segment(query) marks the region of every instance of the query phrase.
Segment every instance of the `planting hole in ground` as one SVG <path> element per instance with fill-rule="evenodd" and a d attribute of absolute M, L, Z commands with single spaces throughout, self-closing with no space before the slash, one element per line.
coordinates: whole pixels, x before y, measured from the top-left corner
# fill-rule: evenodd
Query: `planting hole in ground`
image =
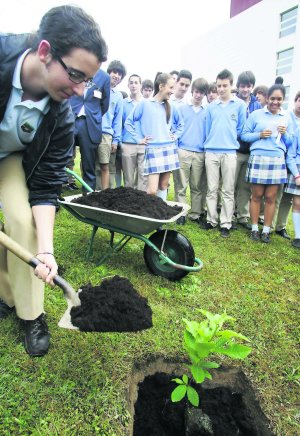
<path fill-rule="evenodd" d="M 183 364 L 170 363 L 159 360 L 150 364 L 143 370 L 136 371 L 132 378 L 132 383 L 129 390 L 129 406 L 133 417 L 131 431 L 132 436 L 238 436 L 272 436 L 268 421 L 261 409 L 250 384 L 242 370 L 235 368 L 227 368 L 223 367 L 212 371 L 213 379 L 201 384 L 192 384 L 199 394 L 200 404 L 198 408 L 194 408 L 184 399 L 176 403 L 171 402 L 171 393 L 176 386 L 172 379 L 180 376 L 187 371 Z"/>

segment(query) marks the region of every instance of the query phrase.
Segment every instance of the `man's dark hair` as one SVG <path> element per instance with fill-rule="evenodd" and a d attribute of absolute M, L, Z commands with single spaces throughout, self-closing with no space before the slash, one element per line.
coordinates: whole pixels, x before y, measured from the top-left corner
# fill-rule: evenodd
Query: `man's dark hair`
<path fill-rule="evenodd" d="M 39 44 L 42 40 L 47 40 L 51 46 L 51 52 L 54 59 L 65 56 L 70 53 L 73 48 L 82 48 L 92 53 L 98 58 L 99 62 L 103 62 L 107 60 L 107 46 L 101 34 L 100 28 L 93 18 L 79 7 L 68 5 L 51 8 L 42 18 L 38 31 L 30 37 L 30 46 L 35 52 L 38 48 Z"/>
<path fill-rule="evenodd" d="M 137 74 L 134 73 L 130 75 L 128 79 L 128 83 L 129 81 L 132 77 L 137 77 L 139 81 L 140 85 L 141 83 L 141 77 Z"/>
<path fill-rule="evenodd" d="M 146 88 L 151 88 L 152 90 L 154 89 L 154 85 L 152 81 L 150 79 L 146 79 L 142 81 L 142 90 Z"/>
<path fill-rule="evenodd" d="M 245 71 L 239 74 L 237 81 L 236 87 L 239 88 L 240 85 L 244 85 L 248 86 L 252 85 L 253 87 L 255 84 L 255 77 L 253 73 L 254 72 L 247 70 L 249 71 Z"/>
<path fill-rule="evenodd" d="M 208 87 L 207 94 L 211 92 L 217 93 L 217 87 L 215 82 L 213 82 L 209 84 Z"/>
<path fill-rule="evenodd" d="M 125 66 L 121 62 L 117 60 L 113 60 L 113 62 L 112 60 L 108 66 L 107 71 L 108 75 L 109 74 L 112 72 L 117 72 L 122 75 L 122 79 L 126 76 L 127 72 Z"/>
<path fill-rule="evenodd" d="M 180 70 L 177 77 L 177 81 L 178 83 L 181 78 L 184 78 L 189 79 L 192 83 L 192 75 L 190 71 L 186 70 Z"/>
<path fill-rule="evenodd" d="M 224 80 L 228 79 L 229 80 L 231 85 L 233 84 L 233 76 L 231 72 L 228 69 L 224 69 L 217 75 L 216 80 Z"/>
<path fill-rule="evenodd" d="M 262 96 L 267 97 L 268 91 L 268 87 L 264 85 L 260 85 L 256 87 L 255 88 L 253 91 L 254 96 L 256 96 L 258 93 L 264 95 Z"/>
<path fill-rule="evenodd" d="M 169 73 L 172 77 L 173 74 L 176 74 L 178 77 L 179 71 L 175 70 L 173 70 Z"/>
<path fill-rule="evenodd" d="M 283 98 L 285 98 L 286 92 L 285 87 L 281 84 L 275 84 L 271 86 L 268 90 L 267 97 L 269 98 L 272 94 L 274 91 L 278 90 L 282 92 L 283 96 Z"/>
<path fill-rule="evenodd" d="M 195 90 L 201 93 L 206 95 L 208 90 L 209 85 L 206 79 L 202 78 L 198 78 L 197 80 L 196 78 L 192 84 L 191 92 L 193 93 Z"/>

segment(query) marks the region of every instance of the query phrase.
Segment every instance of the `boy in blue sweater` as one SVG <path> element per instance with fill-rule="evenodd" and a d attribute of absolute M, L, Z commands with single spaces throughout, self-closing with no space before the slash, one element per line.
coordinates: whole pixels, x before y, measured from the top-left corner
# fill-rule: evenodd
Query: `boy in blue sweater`
<path fill-rule="evenodd" d="M 124 65 L 120 61 L 114 60 L 108 65 L 107 72 L 110 77 L 110 102 L 108 111 L 105 114 L 102 119 L 102 140 L 98 147 L 98 154 L 96 162 L 96 189 L 106 189 L 109 187 L 114 188 L 114 183 L 116 170 L 115 166 L 117 147 L 121 143 L 122 127 L 123 97 L 120 91 L 115 89 L 126 75 L 126 70 Z"/>
<path fill-rule="evenodd" d="M 178 141 L 178 152 L 180 165 L 180 169 L 173 172 L 175 195 L 175 200 L 186 204 L 186 191 L 189 184 L 191 196 L 191 211 L 189 215 L 190 219 L 194 221 L 199 221 L 201 210 L 201 204 L 203 193 L 201 190 L 201 183 L 202 175 L 205 165 L 204 147 L 205 135 L 205 110 L 202 104 L 203 99 L 207 92 L 208 88 L 208 82 L 202 78 L 197 78 L 192 85 L 192 103 L 180 105 L 178 109 L 182 116 L 184 123 L 184 131 Z M 186 217 L 182 215 L 176 223 L 185 225 Z"/>
<path fill-rule="evenodd" d="M 207 193 L 207 224 L 203 227 L 207 230 L 215 228 L 218 223 L 217 201 L 218 197 L 218 190 L 220 179 L 220 170 L 222 178 L 222 204 L 220 218 L 221 236 L 227 238 L 230 236 L 230 229 L 232 225 L 232 220 L 234 208 L 234 187 L 237 157 L 236 152 L 239 147 L 239 143 L 237 138 L 240 134 L 246 119 L 246 106 L 244 102 L 231 94 L 233 79 L 232 73 L 225 69 L 218 74 L 216 81 L 218 93 L 219 97 L 207 107 L 206 122 L 206 140 L 204 144 L 205 152 L 205 162 L 208 188 Z"/>

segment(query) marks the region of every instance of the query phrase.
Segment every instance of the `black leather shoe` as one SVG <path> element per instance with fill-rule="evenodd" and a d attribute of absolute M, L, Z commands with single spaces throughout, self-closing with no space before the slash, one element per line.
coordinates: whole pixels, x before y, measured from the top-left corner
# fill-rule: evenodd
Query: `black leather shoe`
<path fill-rule="evenodd" d="M 291 238 L 288 234 L 285 228 L 281 229 L 283 230 L 276 231 L 274 232 L 278 235 L 286 239 L 290 240 Z"/>
<path fill-rule="evenodd" d="M 293 238 L 292 245 L 295 249 L 296 248 L 300 249 L 300 239 L 298 238 L 294 239 Z"/>
<path fill-rule="evenodd" d="M 178 218 L 176 222 L 178 225 L 184 225 L 186 222 L 186 217 L 184 216 L 182 216 Z"/>
<path fill-rule="evenodd" d="M 25 344 L 25 348 L 27 352 L 30 356 L 42 356 L 46 354 L 49 348 L 50 336 L 47 325 L 45 320 L 44 313 L 34 320 L 30 321 L 24 321 L 25 329 L 25 338 L 24 342 Z"/>
<path fill-rule="evenodd" d="M 261 242 L 266 243 L 270 243 L 271 241 L 270 233 L 262 233 L 261 236 Z"/>
<path fill-rule="evenodd" d="M 238 226 L 239 225 L 243 227 L 248 230 L 252 230 L 252 226 L 249 222 L 245 221 L 243 222 L 238 222 Z"/>
<path fill-rule="evenodd" d="M 4 319 L 8 316 L 14 311 L 14 307 L 9 307 L 1 298 L 0 300 L 0 319 Z"/>
<path fill-rule="evenodd" d="M 229 238 L 230 236 L 230 230 L 226 228 L 221 228 L 220 231 L 222 237 L 225 238 Z"/>
<path fill-rule="evenodd" d="M 74 191 L 79 190 L 79 189 L 75 183 L 76 182 L 71 182 L 73 183 L 69 183 L 67 186 L 67 190 Z"/>
<path fill-rule="evenodd" d="M 251 231 L 250 235 L 250 239 L 254 241 L 259 241 L 260 239 L 260 235 L 259 231 L 254 230 L 252 231 Z"/>
<path fill-rule="evenodd" d="M 211 224 L 212 223 L 206 222 L 202 224 L 200 224 L 201 228 L 203 228 L 205 230 L 211 230 L 216 228 Z"/>
<path fill-rule="evenodd" d="M 236 222 L 234 221 L 232 221 L 231 224 L 231 230 L 238 230 L 238 227 Z"/>

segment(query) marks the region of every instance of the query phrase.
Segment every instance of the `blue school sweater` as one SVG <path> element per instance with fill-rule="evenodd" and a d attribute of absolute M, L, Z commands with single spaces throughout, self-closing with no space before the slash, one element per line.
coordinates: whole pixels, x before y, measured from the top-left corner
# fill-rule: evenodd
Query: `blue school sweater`
<path fill-rule="evenodd" d="M 206 140 L 204 144 L 204 148 L 206 152 L 219 153 L 236 153 L 240 145 L 237 139 L 241 132 L 246 119 L 246 104 L 240 99 L 236 97 L 232 97 L 227 104 L 223 104 L 220 99 L 217 99 L 208 105 L 206 112 Z"/>
<path fill-rule="evenodd" d="M 167 124 L 166 117 L 165 104 L 158 102 L 154 98 L 150 99 L 145 99 L 140 102 L 129 115 L 126 120 L 124 126 L 133 137 L 138 144 L 141 143 L 142 139 L 147 136 L 152 137 L 148 142 L 148 146 L 152 147 L 155 146 L 166 146 L 174 143 L 170 136 L 170 132 L 174 134 L 175 140 L 181 136 L 183 129 L 183 120 L 177 109 L 173 106 L 171 106 L 171 114 L 169 122 Z"/>
<path fill-rule="evenodd" d="M 111 88 L 110 93 L 110 97 L 109 108 L 102 118 L 102 132 L 112 135 L 112 144 L 117 145 L 121 142 L 122 126 L 123 97 L 121 93 L 113 88 Z"/>
<path fill-rule="evenodd" d="M 136 144 L 136 140 L 135 139 L 132 135 L 127 129 L 125 125 L 125 121 L 128 116 L 133 110 L 138 103 L 134 100 L 129 97 L 127 97 L 127 98 L 123 100 L 123 109 L 122 122 L 123 126 L 122 135 L 122 142 L 125 143 L 129 143 Z"/>
<path fill-rule="evenodd" d="M 199 152 L 204 152 L 204 143 L 206 136 L 205 126 L 206 114 L 206 110 L 201 106 L 199 111 L 195 113 L 194 106 L 190 103 L 188 104 L 184 104 L 177 108 L 182 116 L 184 124 L 184 129 L 182 134 L 178 141 L 178 147 L 188 151 Z"/>
<path fill-rule="evenodd" d="M 246 122 L 241 135 L 241 139 L 251 143 L 250 150 L 250 155 L 256 155 L 278 157 L 283 157 L 287 149 L 292 143 L 292 136 L 293 130 L 291 120 L 289 114 L 284 111 L 282 111 L 274 115 L 265 107 L 250 114 L 250 115 Z M 280 139 L 277 145 L 276 141 L 278 134 L 277 127 L 280 125 L 287 125 L 287 131 Z M 273 134 L 270 138 L 260 139 L 260 133 L 265 129 L 272 130 Z"/>
<path fill-rule="evenodd" d="M 287 153 L 286 162 L 288 168 L 294 176 L 297 176 L 299 173 L 297 166 L 298 165 L 300 165 L 300 128 L 298 128 L 294 135 L 292 145 L 288 147 Z"/>

